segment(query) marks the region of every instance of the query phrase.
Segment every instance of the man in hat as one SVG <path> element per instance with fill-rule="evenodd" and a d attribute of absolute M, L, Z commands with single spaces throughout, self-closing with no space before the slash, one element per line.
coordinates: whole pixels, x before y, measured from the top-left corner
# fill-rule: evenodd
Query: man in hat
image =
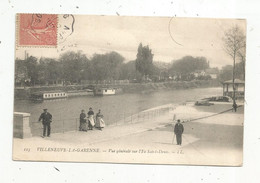
<path fill-rule="evenodd" d="M 38 121 L 40 121 L 38 122 L 42 121 L 43 127 L 43 137 L 42 135 L 43 139 L 46 135 L 46 129 L 47 131 L 47 137 L 50 137 L 51 128 L 50 124 L 52 121 L 52 116 L 48 111 L 47 113 L 47 109 L 43 109 L 44 111 L 40 116 Z"/>
<path fill-rule="evenodd" d="M 177 123 L 174 128 L 174 132 L 176 136 L 177 141 L 177 145 L 181 145 L 182 143 L 182 135 L 184 131 L 184 128 L 182 124 L 181 124 L 179 119 L 178 118 Z"/>

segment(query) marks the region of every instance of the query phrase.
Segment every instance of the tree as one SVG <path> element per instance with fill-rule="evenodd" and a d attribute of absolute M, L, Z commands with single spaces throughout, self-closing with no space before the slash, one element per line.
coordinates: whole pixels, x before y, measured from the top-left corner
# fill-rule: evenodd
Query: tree
<path fill-rule="evenodd" d="M 57 83 L 58 80 L 62 80 L 62 67 L 61 62 L 59 62 L 56 60 L 52 58 L 40 58 L 39 64 L 38 67 L 39 80 L 41 84 L 47 84 L 47 85 L 51 83 Z"/>
<path fill-rule="evenodd" d="M 38 79 L 38 74 L 37 63 L 37 59 L 38 58 L 32 56 L 28 57 L 25 61 L 27 73 L 27 75 L 29 79 L 30 85 L 33 85 L 31 84 L 35 85 L 37 83 Z"/>
<path fill-rule="evenodd" d="M 171 74 L 181 76 L 181 78 L 192 78 L 189 76 L 193 73 L 192 72 L 205 70 L 205 69 L 209 68 L 209 65 L 206 58 L 204 57 L 197 57 L 195 58 L 191 56 L 186 56 L 178 60 L 174 61 L 170 69 L 170 72 Z"/>
<path fill-rule="evenodd" d="M 27 61 L 23 60 L 16 59 L 15 62 L 15 84 L 17 85 L 24 86 L 24 85 L 26 81 L 27 79 L 28 81 L 27 69 L 26 62 Z"/>
<path fill-rule="evenodd" d="M 235 66 L 235 77 L 242 80 L 245 80 L 245 61 L 241 60 L 241 62 L 237 63 Z"/>
<path fill-rule="evenodd" d="M 236 60 L 238 56 L 242 56 L 244 59 L 245 54 L 246 42 L 246 36 L 245 36 L 243 31 L 236 25 L 225 32 L 225 34 L 223 38 L 224 45 L 224 49 L 229 56 L 233 59 L 233 71 L 232 75 L 233 81 L 233 98 L 235 104 L 235 87 L 234 83 L 235 77 L 235 72 Z"/>
<path fill-rule="evenodd" d="M 220 71 L 219 80 L 222 82 L 229 80 L 232 80 L 233 76 L 233 66 L 231 65 L 226 65 L 225 67 L 224 65 Z M 238 62 L 240 63 L 236 63 L 235 68 L 235 78 L 243 80 L 244 78 L 245 69 L 244 62 Z"/>
<path fill-rule="evenodd" d="M 123 63 L 124 59 L 121 55 L 116 52 L 109 52 L 111 53 L 101 54 L 94 54 L 93 58 L 91 60 L 91 70 L 90 72 L 92 81 L 93 80 L 97 80 L 95 81 L 102 80 L 118 80 L 120 76 L 120 70 Z"/>
<path fill-rule="evenodd" d="M 225 67 L 224 65 L 220 71 L 219 80 L 222 82 L 229 80 L 233 79 L 232 78 L 233 66 L 231 65 L 226 65 Z"/>
<path fill-rule="evenodd" d="M 136 69 L 136 64 L 135 59 L 134 61 L 130 61 L 126 63 L 122 64 L 120 71 L 121 71 L 120 75 L 120 79 L 126 80 L 124 79 L 131 80 L 141 80 L 142 75 L 141 77 L 140 71 L 139 73 Z"/>
<path fill-rule="evenodd" d="M 242 67 L 238 70 L 243 70 L 241 71 L 243 72 L 238 74 L 242 75 L 242 79 L 245 80 L 245 68 L 246 54 L 246 39 L 245 41 L 245 46 L 241 48 L 238 52 L 238 56 L 240 60 L 241 61 L 239 66 Z"/>
<path fill-rule="evenodd" d="M 108 79 L 113 80 L 118 80 L 120 76 L 120 70 L 124 60 L 124 57 L 122 56 L 118 53 L 113 51 L 114 52 L 112 52 L 105 54 L 107 65 L 106 63 L 107 69 L 107 73 L 108 71 L 107 75 Z"/>
<path fill-rule="evenodd" d="M 62 66 L 62 77 L 65 81 L 67 83 L 79 83 L 82 77 L 82 74 L 84 71 L 83 67 L 84 65 L 88 60 L 88 59 L 84 53 L 83 55 L 81 51 L 76 52 L 70 51 L 60 55 L 59 60 L 61 62 Z"/>
<path fill-rule="evenodd" d="M 152 73 L 153 65 L 153 56 L 152 51 L 147 44 L 147 46 L 142 46 L 142 43 L 140 43 L 138 49 L 137 57 L 136 60 L 136 70 L 138 70 L 141 74 L 142 76 L 146 77 Z"/>

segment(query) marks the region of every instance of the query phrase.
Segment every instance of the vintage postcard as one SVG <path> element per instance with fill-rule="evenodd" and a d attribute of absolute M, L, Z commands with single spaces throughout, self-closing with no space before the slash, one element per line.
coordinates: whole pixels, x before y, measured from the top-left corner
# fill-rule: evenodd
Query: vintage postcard
<path fill-rule="evenodd" d="M 61 14 L 17 14 L 16 33 L 13 135 L 13 160 L 34 161 L 93 162 L 112 163 L 208 165 L 229 166 L 243 166 L 243 142 L 246 42 L 246 21 L 241 19 L 222 19 L 159 17 L 101 16 Z"/>

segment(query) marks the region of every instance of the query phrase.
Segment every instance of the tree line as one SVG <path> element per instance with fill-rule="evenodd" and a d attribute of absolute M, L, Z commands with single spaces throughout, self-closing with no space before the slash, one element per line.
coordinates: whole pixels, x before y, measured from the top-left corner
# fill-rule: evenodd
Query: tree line
<path fill-rule="evenodd" d="M 80 84 L 82 80 L 100 81 L 127 80 L 134 82 L 147 82 L 151 81 L 156 82 L 168 80 L 175 80 L 188 81 L 196 79 L 204 80 L 207 79 L 211 79 L 211 75 L 205 75 L 205 71 L 206 71 L 211 69 L 209 63 L 205 57 L 198 57 L 186 56 L 167 64 L 162 62 L 157 62 L 153 61 L 153 55 L 152 50 L 148 45 L 144 46 L 140 43 L 137 49 L 136 59 L 131 61 L 126 62 L 125 57 L 114 51 L 103 54 L 94 54 L 91 59 L 80 51 L 77 52 L 69 51 L 62 54 L 57 59 L 51 58 L 38 58 L 31 56 L 24 59 L 15 59 L 15 82 L 16 86 L 24 86 L 45 85 L 61 83 L 64 85 L 75 84 Z M 221 81 L 229 80 L 235 77 L 244 80 L 245 76 L 245 38 L 236 26 L 225 35 L 224 44 L 229 55 L 233 56 L 234 66 L 228 65 L 225 66 L 220 69 L 214 68 L 217 78 Z M 240 49 L 235 45 L 238 41 L 235 40 L 237 39 L 241 40 L 238 45 Z M 234 60 L 240 58 L 240 63 Z M 231 36 L 236 36 L 239 37 L 235 39 Z M 234 41 L 230 43 L 231 37 Z"/>
<path fill-rule="evenodd" d="M 71 51 L 61 54 L 58 59 L 50 58 L 38 58 L 31 56 L 23 60 L 19 59 L 15 59 L 15 82 L 17 86 L 24 86 L 45 85 L 61 83 L 66 84 L 80 84 L 82 80 L 101 81 L 105 80 L 109 81 L 114 80 L 128 80 L 134 82 L 154 81 L 155 82 L 169 80 L 171 76 L 176 74 L 181 75 L 185 75 L 194 70 L 206 68 L 207 63 L 205 58 L 196 58 L 189 56 L 176 61 L 171 64 L 167 64 L 160 62 L 153 62 L 153 57 L 152 50 L 147 46 L 143 46 L 140 44 L 139 46 L 136 60 L 126 62 L 123 56 L 116 52 L 111 52 L 104 54 L 94 54 L 92 58 L 90 59 L 80 51 L 76 52 Z"/>

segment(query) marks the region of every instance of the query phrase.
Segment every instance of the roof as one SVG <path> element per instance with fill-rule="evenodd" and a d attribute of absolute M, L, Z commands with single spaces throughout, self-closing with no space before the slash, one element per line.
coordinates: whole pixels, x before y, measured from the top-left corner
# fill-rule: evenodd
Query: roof
<path fill-rule="evenodd" d="M 217 68 L 209 68 L 204 71 L 208 74 L 218 74 L 219 72 Z"/>
<path fill-rule="evenodd" d="M 115 90 L 117 88 L 112 88 L 100 87 L 102 88 L 98 88 L 96 89 L 109 90 Z"/>
<path fill-rule="evenodd" d="M 56 91 L 40 91 L 30 93 L 32 94 L 36 94 L 36 95 L 40 94 L 51 93 L 63 93 L 66 91 L 62 91 L 58 90 Z"/>
<path fill-rule="evenodd" d="M 236 84 L 245 84 L 245 81 L 239 79 L 235 79 L 234 82 Z M 233 84 L 233 80 L 229 80 L 222 83 L 226 84 Z"/>

